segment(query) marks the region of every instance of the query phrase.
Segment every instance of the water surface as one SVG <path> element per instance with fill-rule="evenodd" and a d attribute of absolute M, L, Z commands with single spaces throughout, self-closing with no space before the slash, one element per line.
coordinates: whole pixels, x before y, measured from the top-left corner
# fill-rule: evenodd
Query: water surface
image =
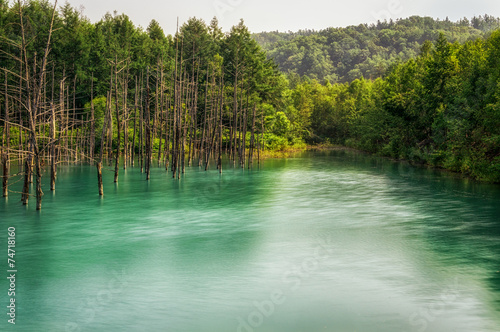
<path fill-rule="evenodd" d="M 104 174 L 104 199 L 97 195 L 95 168 L 82 165 L 60 167 L 56 193 L 51 193 L 46 184 L 42 212 L 35 211 L 34 198 L 26 209 L 20 204 L 18 194 L 0 200 L 1 247 L 6 248 L 8 226 L 16 227 L 16 294 L 17 312 L 15 329 L 7 323 L 6 309 L 0 324 L 0 330 L 33 331 L 161 331 L 187 332 L 266 331 L 272 332 L 359 331 L 401 332 L 408 331 L 500 331 L 500 187 L 495 185 L 480 184 L 439 171 L 418 168 L 350 151 L 305 152 L 295 158 L 265 161 L 260 169 L 248 170 L 226 168 L 221 177 L 215 169 L 207 172 L 192 166 L 179 182 L 161 168 L 153 169 L 149 183 L 136 167 L 121 171 L 118 185 L 114 185 L 111 171 Z M 2 307 L 6 308 L 8 283 L 4 277 L 0 283 Z M 7 262 L 1 266 L 6 275 Z"/>

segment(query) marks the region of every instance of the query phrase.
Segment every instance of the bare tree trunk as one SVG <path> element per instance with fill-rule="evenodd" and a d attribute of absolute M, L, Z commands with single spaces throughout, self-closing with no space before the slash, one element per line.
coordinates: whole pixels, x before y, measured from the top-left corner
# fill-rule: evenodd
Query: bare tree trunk
<path fill-rule="evenodd" d="M 22 193 L 22 202 L 24 206 L 28 203 L 29 195 L 29 187 L 31 175 L 32 156 L 31 151 L 31 144 L 27 144 L 28 155 L 25 161 L 24 177 L 24 181 Z M 30 91 L 30 80 L 28 71 L 29 67 L 26 52 L 26 43 L 24 31 L 24 22 L 21 3 L 22 2 L 18 1 L 19 11 L 21 25 L 22 42 L 21 53 L 24 58 L 21 64 L 25 63 L 26 69 L 24 75 L 26 75 L 26 87 L 27 91 Z M 21 95 L 22 87 L 22 81 L 21 79 L 19 90 L 20 88 L 20 97 L 19 102 L 22 103 Z M 28 97 L 27 103 L 31 112 L 31 101 Z M 22 117 L 20 111 L 20 119 Z"/>
<path fill-rule="evenodd" d="M 35 154 L 36 177 L 36 210 L 41 210 L 43 193 L 41 186 L 41 182 L 42 174 L 40 158 L 40 152 L 38 151 Z M 38 150 L 37 148 L 35 149 Z"/>
<path fill-rule="evenodd" d="M 18 147 L 18 160 L 19 158 L 18 164 L 22 164 L 23 162 L 24 155 L 22 151 L 23 150 L 22 146 L 23 138 L 23 131 L 22 127 L 23 125 L 23 121 L 21 112 L 22 102 L 23 81 L 24 75 L 24 70 L 23 63 L 22 59 L 24 59 L 24 50 L 23 46 L 20 50 L 20 57 L 21 61 L 19 61 L 20 66 L 19 73 L 18 98 L 17 103 L 19 120 L 20 128 L 19 126 Z M 20 2 L 17 3 L 20 5 Z M 21 7 L 20 12 L 21 14 Z"/>
<path fill-rule="evenodd" d="M 108 117 L 106 113 L 104 116 L 104 120 L 101 135 L 101 142 L 100 149 L 99 160 L 96 164 L 98 183 L 98 187 L 99 195 L 102 196 L 103 194 L 102 168 L 103 156 L 105 144 L 105 135 L 107 131 L 107 129 Z M 109 108 L 108 105 L 110 101 L 109 98 L 109 94 L 108 92 L 108 97 L 106 100 L 106 110 L 107 112 Z"/>
<path fill-rule="evenodd" d="M 94 97 L 93 93 L 94 91 L 93 85 L 94 77 L 92 72 L 91 85 L 91 121 L 90 125 L 91 125 L 90 139 L 89 146 L 89 152 L 91 160 L 95 159 L 94 158 L 95 142 L 95 134 L 96 136 L 95 129 L 95 110 L 93 101 Z"/>
<path fill-rule="evenodd" d="M 218 96 L 218 92 L 216 88 L 215 81 L 215 75 L 214 78 L 214 88 L 215 92 L 212 94 L 212 103 L 210 106 L 210 113 L 208 118 L 207 127 L 207 141 L 205 150 L 205 171 L 209 170 L 208 169 L 210 160 L 210 156 L 212 152 L 214 138 L 212 133 L 211 135 L 212 128 L 215 128 L 214 111 L 216 115 L 217 113 L 219 100 Z"/>
<path fill-rule="evenodd" d="M 73 119 L 71 119 L 70 114 L 69 92 L 70 88 L 68 83 L 68 87 L 66 90 L 66 105 L 65 107 L 66 113 L 66 162 L 69 164 L 72 154 L 72 131 L 70 131 L 73 125 Z M 70 123 L 70 118 L 71 120 L 71 126 Z"/>
<path fill-rule="evenodd" d="M 166 104 L 166 108 L 165 119 L 166 117 L 165 126 L 165 149 L 164 153 L 165 165 L 165 170 L 168 171 L 169 164 L 170 144 L 170 125 L 169 121 L 170 113 L 171 99 L 167 97 Z"/>
<path fill-rule="evenodd" d="M 131 165 L 134 166 L 135 154 L 136 131 L 137 114 L 138 98 L 138 92 L 137 75 L 135 78 L 135 87 L 134 106 L 134 120 L 133 137 L 132 142 L 131 161 Z"/>
<path fill-rule="evenodd" d="M 152 150 L 156 137 L 157 126 L 159 109 L 159 100 L 158 96 L 159 92 L 159 85 L 158 81 L 159 71 L 158 65 L 157 68 L 155 78 L 155 105 L 153 119 L 152 132 L 151 147 L 150 156 L 151 154 L 150 167 L 153 161 L 152 158 L 153 155 Z M 160 139 L 161 141 L 161 136 Z"/>
<path fill-rule="evenodd" d="M 241 167 L 242 157 L 242 142 L 243 122 L 244 113 L 243 104 L 243 97 L 244 93 L 243 88 L 243 86 L 240 92 L 240 101 L 239 105 L 240 105 L 239 109 L 240 109 L 238 116 L 238 122 L 236 126 L 238 134 L 237 150 L 238 154 L 238 161 Z"/>
<path fill-rule="evenodd" d="M 233 96 L 233 131 L 232 129 L 233 135 L 233 139 L 232 143 L 233 147 L 232 153 L 232 157 L 234 164 L 236 163 L 237 141 L 237 129 L 238 101 L 237 91 L 238 79 L 238 71 L 236 70 L 235 74 L 235 78 Z"/>
<path fill-rule="evenodd" d="M 97 161 L 96 165 L 98 181 L 98 187 L 99 195 L 102 196 L 103 196 L 103 188 L 102 171 L 102 160 L 98 162 Z"/>
<path fill-rule="evenodd" d="M 185 153 L 187 138 L 187 130 L 189 125 L 187 121 L 188 120 L 189 110 L 189 87 L 189 83 L 185 83 L 185 100 L 184 105 L 185 103 L 186 107 L 183 113 L 182 122 L 183 125 L 182 138 L 181 165 L 183 175 L 185 172 L 185 166 L 186 162 Z M 184 82 L 187 82 L 187 69 L 184 73 Z"/>
<path fill-rule="evenodd" d="M 158 135 L 159 139 L 158 156 L 158 166 L 160 166 L 161 160 L 162 148 L 163 130 L 163 126 L 162 124 L 164 112 L 163 97 L 163 60 L 161 61 L 160 72 L 160 85 L 159 100 L 160 104 L 158 107 L 160 114 L 159 115 L 159 122 L 158 126 L 159 130 L 160 130 Z M 167 144 L 167 142 L 164 143 Z M 158 95 L 158 90 L 157 93 Z"/>
<path fill-rule="evenodd" d="M 260 166 L 261 157 L 260 159 L 261 153 L 260 153 L 264 146 L 264 110 L 262 110 L 261 119 L 261 137 L 258 147 L 259 145 L 258 154 L 258 163 Z"/>
<path fill-rule="evenodd" d="M 128 148 L 129 150 L 128 141 L 128 105 L 127 101 L 128 97 L 128 67 L 127 69 L 123 83 L 123 120 L 124 142 L 123 154 L 124 160 L 124 164 L 123 168 L 126 169 L 128 161 Z"/>
<path fill-rule="evenodd" d="M 109 123 L 107 135 L 108 135 L 107 140 L 107 155 L 108 165 L 111 166 L 112 159 L 113 155 L 112 150 L 113 126 L 112 105 L 112 101 L 113 81 L 114 77 L 113 72 L 114 68 L 112 68 L 110 74 L 110 89 L 107 93 L 109 101 L 108 105 L 109 111 L 107 112 L 109 119 L 108 118 Z"/>
<path fill-rule="evenodd" d="M 31 166 L 32 166 L 32 162 L 31 157 L 32 159 L 31 151 L 28 151 L 28 154 L 25 160 L 24 169 L 24 181 L 22 193 L 22 201 L 23 205 L 27 205 L 28 203 L 30 192 L 29 188 L 32 169 Z"/>
<path fill-rule="evenodd" d="M 117 143 L 115 161 L 115 165 L 114 182 L 116 183 L 118 182 L 119 168 L 120 144 L 121 146 L 121 121 L 119 112 L 118 83 L 118 70 L 117 66 L 118 60 L 116 55 L 115 58 L 115 83 L 114 87 L 115 97 L 115 109 L 116 113 L 117 133 Z"/>
<path fill-rule="evenodd" d="M 57 156 L 56 151 L 56 129 L 55 114 L 55 110 L 53 105 L 51 101 L 50 107 L 51 109 L 51 124 L 50 128 L 51 148 L 51 169 L 50 186 L 50 190 L 55 190 L 55 183 L 57 174 L 56 171 Z"/>
<path fill-rule="evenodd" d="M 254 102 L 253 110 L 252 123 L 251 134 L 249 150 L 248 160 L 248 167 L 250 170 L 252 163 L 253 165 L 253 156 L 255 145 L 255 130 L 256 110 L 256 105 Z"/>
<path fill-rule="evenodd" d="M 192 80 L 191 85 L 191 86 L 188 90 L 188 95 L 187 97 L 188 101 L 191 101 L 190 105 L 188 104 L 187 114 L 189 114 L 189 123 L 185 125 L 189 127 L 187 135 L 189 137 L 188 146 L 188 152 L 187 165 L 190 166 L 191 164 L 191 158 L 193 138 L 193 120 L 194 106 L 193 102 L 194 96 L 193 98 L 194 92 L 194 83 Z"/>
<path fill-rule="evenodd" d="M 8 184 L 10 168 L 10 140 L 9 105 L 9 99 L 7 87 L 8 85 L 8 76 L 6 71 L 5 73 L 5 107 L 4 128 L 3 139 L 5 146 L 5 150 L 3 154 L 3 182 L 2 186 L 3 190 L 3 197 L 8 197 Z"/>
<path fill-rule="evenodd" d="M 173 117 L 172 130 L 172 159 L 171 168 L 173 179 L 176 175 L 177 165 L 178 140 L 178 128 L 177 130 L 178 125 L 177 118 L 178 118 L 177 113 L 178 112 L 177 107 L 178 103 L 177 102 L 177 93 L 178 95 L 177 86 L 177 74 L 175 74 L 173 90 L 173 114 L 172 119 Z"/>
<path fill-rule="evenodd" d="M 179 121 L 180 117 L 179 115 L 180 111 L 179 107 L 180 107 L 178 100 L 179 96 L 178 81 L 178 77 L 181 77 L 178 73 L 178 69 L 179 65 L 178 61 L 179 47 L 179 21 L 177 17 L 177 25 L 175 38 L 176 42 L 175 62 L 174 67 L 173 92 L 173 129 L 172 164 L 171 169 L 173 178 L 175 178 L 178 167 L 179 142 L 180 136 Z"/>
<path fill-rule="evenodd" d="M 208 87 L 209 75 L 209 71 L 207 68 L 207 74 L 205 87 L 204 118 L 202 133 L 200 145 L 199 155 L 198 166 L 201 166 L 204 153 L 205 141 L 206 130 L 207 122 L 207 118 L 208 98 L 208 93 L 209 95 Z"/>
<path fill-rule="evenodd" d="M 144 118 L 145 124 L 145 135 L 146 135 L 145 139 L 146 151 L 145 166 L 146 176 L 146 180 L 150 180 L 150 175 L 151 153 L 152 149 L 151 144 L 151 139 L 150 116 L 150 111 L 149 94 L 150 96 L 149 87 L 149 67 L 146 76 L 146 91 L 145 120 Z"/>
<path fill-rule="evenodd" d="M 207 153 L 206 160 L 205 171 L 208 169 L 210 156 L 214 148 L 216 136 L 218 130 L 218 126 L 217 125 L 219 122 L 218 116 L 219 102 L 219 98 L 217 98 L 217 105 L 215 108 L 215 118 L 213 121 L 213 131 L 210 140 L 210 144 Z M 222 89 L 221 92 L 222 94 Z"/>
<path fill-rule="evenodd" d="M 247 123 L 248 115 L 249 99 L 250 93 L 247 88 L 247 98 L 246 105 L 245 109 L 243 113 L 243 120 L 242 127 L 243 135 L 242 133 L 243 139 L 242 138 L 241 156 L 241 167 L 243 168 L 245 167 L 246 147 L 246 143 Z"/>
<path fill-rule="evenodd" d="M 224 97 L 223 90 L 224 84 L 224 80 L 222 77 L 221 89 L 220 96 L 219 125 L 219 146 L 218 161 L 218 165 L 219 173 L 222 174 L 222 115 L 224 104 Z"/>
<path fill-rule="evenodd" d="M 72 107 L 73 111 L 71 133 L 71 141 L 74 145 L 72 149 L 72 153 L 74 156 L 74 161 L 76 162 L 78 157 L 77 150 L 77 144 L 76 144 L 78 137 L 77 138 L 77 133 L 75 134 L 77 118 L 76 117 L 76 90 L 77 76 L 75 73 L 75 76 L 73 84 L 73 105 Z M 75 140 L 74 138 L 75 135 Z"/>
<path fill-rule="evenodd" d="M 140 165 L 141 173 L 145 172 L 144 171 L 144 122 L 143 101 L 143 83 L 144 79 L 143 72 L 141 72 L 141 77 L 140 84 L 141 88 L 140 93 L 140 106 L 139 110 L 140 114 L 139 118 L 140 120 L 139 127 L 140 131 L 139 135 L 140 135 L 139 149 L 140 159 Z"/>
<path fill-rule="evenodd" d="M 21 113 L 19 110 L 19 124 L 20 122 L 18 141 L 18 147 L 19 155 L 18 153 L 19 164 L 22 164 L 23 158 L 24 160 L 24 155 L 22 151 L 23 149 L 22 145 L 23 139 L 23 131 L 22 126 L 23 128 L 23 122 Z"/>

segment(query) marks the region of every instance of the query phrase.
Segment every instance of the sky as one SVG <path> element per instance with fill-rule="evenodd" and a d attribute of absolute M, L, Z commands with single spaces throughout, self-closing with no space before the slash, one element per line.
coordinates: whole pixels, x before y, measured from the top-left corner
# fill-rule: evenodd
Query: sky
<path fill-rule="evenodd" d="M 146 28 L 152 19 L 157 20 L 163 28 L 166 34 L 175 34 L 177 17 L 181 25 L 191 17 L 201 18 L 208 24 L 215 15 L 218 19 L 220 25 L 226 32 L 242 18 L 251 32 L 272 31 L 296 31 L 302 29 L 311 29 L 318 30 L 330 27 L 342 27 L 364 23 L 373 23 L 378 20 L 403 18 L 415 15 L 444 19 L 448 16 L 450 20 L 455 21 L 461 18 L 487 14 L 500 18 L 500 0 L 386 0 L 301 0 L 297 1 L 275 0 L 143 0 L 135 1 L 113 0 L 67 0 L 74 7 L 80 10 L 93 22 L 99 21 L 106 12 L 126 13 L 135 24 Z M 64 1 L 58 1 L 62 5 Z"/>

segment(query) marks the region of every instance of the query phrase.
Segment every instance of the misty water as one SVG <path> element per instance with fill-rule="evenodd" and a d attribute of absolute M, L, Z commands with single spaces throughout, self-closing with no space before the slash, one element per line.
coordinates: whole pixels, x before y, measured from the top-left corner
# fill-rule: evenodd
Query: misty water
<path fill-rule="evenodd" d="M 1 331 L 111 331 L 236 332 L 395 331 L 500 331 L 500 186 L 481 184 L 440 171 L 421 168 L 349 151 L 305 152 L 290 159 L 270 159 L 251 171 L 226 167 L 221 177 L 217 171 L 188 167 L 182 180 L 175 180 L 161 168 L 153 168 L 149 183 L 136 167 L 120 171 L 119 184 L 115 185 L 111 171 L 104 172 L 104 198 L 98 196 L 95 168 L 83 165 L 60 166 L 56 193 L 50 192 L 46 183 L 42 212 L 36 212 L 33 198 L 27 208 L 21 205 L 18 193 L 0 201 L 2 264 L 3 275 L 7 274 L 7 227 L 16 227 L 16 326 L 7 323 L 8 280 L 3 276 L 0 283 L 2 314 Z M 20 190 L 19 182 L 10 189 Z"/>

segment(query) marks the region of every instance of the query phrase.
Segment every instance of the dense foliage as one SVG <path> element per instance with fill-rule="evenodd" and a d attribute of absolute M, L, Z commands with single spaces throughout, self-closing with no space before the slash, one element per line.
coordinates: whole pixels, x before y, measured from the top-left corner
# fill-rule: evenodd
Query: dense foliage
<path fill-rule="evenodd" d="M 425 43 L 419 56 L 406 62 L 398 62 L 392 66 L 385 77 L 372 80 L 361 78 L 348 83 L 322 85 L 315 81 L 301 83 L 292 91 L 294 107 L 310 114 L 311 140 L 324 140 L 399 159 L 406 159 L 416 163 L 424 163 L 464 173 L 478 179 L 500 183 L 500 29 L 486 39 L 479 38 L 462 44 L 449 42 L 442 33 L 434 44 Z"/>
<path fill-rule="evenodd" d="M 207 71 L 213 70 L 215 65 L 221 65 L 225 73 L 225 84 L 232 87 L 234 78 L 233 60 L 240 61 L 240 71 L 244 78 L 245 84 L 254 92 L 253 96 L 260 101 L 272 101 L 275 93 L 274 87 L 280 88 L 280 84 L 267 84 L 280 77 L 272 62 L 266 59 L 265 54 L 251 37 L 250 33 L 242 22 L 226 34 L 221 31 L 215 18 L 208 26 L 201 20 L 194 18 L 181 25 L 178 36 L 166 36 L 158 23 L 153 19 L 146 30 L 134 25 L 126 14 L 107 14 L 98 23 L 92 23 L 78 11 L 67 3 L 59 8 L 55 18 L 47 68 L 48 79 L 56 82 L 55 93 L 58 94 L 58 84 L 62 79 L 73 88 L 73 82 L 76 90 L 76 107 L 81 108 L 90 101 L 92 80 L 95 96 L 105 96 L 110 87 L 111 74 L 115 58 L 122 62 L 128 72 L 132 87 L 132 78 L 145 72 L 148 67 L 152 70 L 161 62 L 165 71 L 173 67 L 176 54 L 175 50 L 177 39 L 181 41 L 179 45 L 178 59 L 187 72 L 191 74 L 193 69 L 200 71 L 197 75 L 200 91 L 204 85 Z M 21 36 L 19 3 L 15 2 L 10 6 L 8 0 L 0 0 L 0 68 L 14 72 L 18 72 L 21 41 Z M 52 4 L 45 0 L 23 1 L 22 10 L 24 19 L 28 58 L 29 62 L 42 58 L 47 39 L 52 8 Z M 217 56 L 224 62 L 218 64 Z"/>
<path fill-rule="evenodd" d="M 275 32 L 265 32 L 254 34 L 254 38 L 268 51 L 268 55 L 276 61 L 282 71 L 291 75 L 305 76 L 322 81 L 327 80 L 332 83 L 339 82 L 349 82 L 362 77 L 372 79 L 382 76 L 391 65 L 398 61 L 404 61 L 414 58 L 418 55 L 423 44 L 428 40 L 436 40 L 441 32 L 449 41 L 463 43 L 483 36 L 490 31 L 500 27 L 500 19 L 487 15 L 470 19 L 465 18 L 457 22 L 452 22 L 448 20 L 438 20 L 428 17 L 413 16 L 405 19 L 392 20 L 370 25 L 364 24 L 342 28 L 330 28 L 319 31 L 306 30 L 285 33 Z"/>

